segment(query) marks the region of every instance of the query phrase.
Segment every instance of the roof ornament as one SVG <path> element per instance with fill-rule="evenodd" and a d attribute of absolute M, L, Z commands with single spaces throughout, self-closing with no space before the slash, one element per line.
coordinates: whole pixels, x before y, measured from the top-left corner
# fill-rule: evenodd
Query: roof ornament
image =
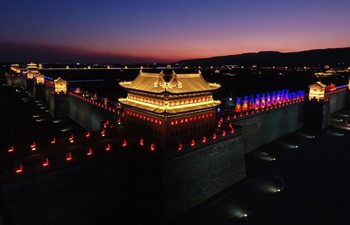
<path fill-rule="evenodd" d="M 154 83 L 154 87 L 161 87 L 165 88 L 166 84 L 166 83 L 164 79 L 164 71 L 162 70 L 159 75 L 159 79 L 155 82 Z"/>
<path fill-rule="evenodd" d="M 177 87 L 175 88 L 182 88 L 182 84 L 177 78 L 177 76 L 174 70 L 172 72 L 172 76 L 171 80 L 167 83 L 167 86 L 169 89 Z"/>

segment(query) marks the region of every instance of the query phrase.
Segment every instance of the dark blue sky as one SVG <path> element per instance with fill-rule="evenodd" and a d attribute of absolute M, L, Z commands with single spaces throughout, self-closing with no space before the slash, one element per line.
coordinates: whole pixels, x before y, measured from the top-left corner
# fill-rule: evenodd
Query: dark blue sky
<path fill-rule="evenodd" d="M 294 51 L 317 48 L 338 47 L 350 46 L 350 0 L 290 1 L 260 0 L 184 0 L 168 1 L 154 0 L 148 1 L 134 0 L 96 1 L 88 0 L 64 1 L 36 0 L 30 1 L 2 0 L 0 10 L 0 46 L 11 46 L 15 52 L 17 43 L 21 43 L 34 48 L 48 49 L 47 54 L 55 50 L 65 51 L 69 54 L 80 54 L 100 56 L 114 56 L 118 58 L 161 60 L 175 60 L 196 57 L 233 54 L 266 50 L 289 51 Z M 21 54 L 19 50 L 15 56 L 20 58 Z"/>

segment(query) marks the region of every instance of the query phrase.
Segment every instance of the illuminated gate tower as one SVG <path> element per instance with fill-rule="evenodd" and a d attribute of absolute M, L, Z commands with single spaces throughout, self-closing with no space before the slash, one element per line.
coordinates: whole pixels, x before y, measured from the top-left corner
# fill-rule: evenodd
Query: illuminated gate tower
<path fill-rule="evenodd" d="M 216 124 L 216 107 L 222 102 L 213 100 L 213 92 L 222 86 L 219 84 L 206 82 L 200 72 L 191 74 L 177 74 L 173 71 L 166 75 L 163 70 L 159 73 L 146 73 L 141 70 L 135 80 L 128 82 L 120 82 L 120 85 L 128 91 L 127 98 L 118 99 L 123 106 L 127 124 L 144 128 L 147 134 L 152 134 L 152 136 L 158 137 L 162 144 L 168 146 L 177 143 L 185 141 L 191 138 L 196 138 L 213 131 Z"/>

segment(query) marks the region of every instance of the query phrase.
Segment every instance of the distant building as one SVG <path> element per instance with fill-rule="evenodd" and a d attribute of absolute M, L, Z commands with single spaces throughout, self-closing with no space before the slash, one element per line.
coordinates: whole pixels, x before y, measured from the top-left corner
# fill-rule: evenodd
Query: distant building
<path fill-rule="evenodd" d="M 39 73 L 37 64 L 36 64 L 32 62 L 28 64 L 27 65 L 27 78 L 30 79 L 34 79 Z"/>
<path fill-rule="evenodd" d="M 54 79 L 55 91 L 55 93 L 58 94 L 66 94 L 67 92 L 67 83 L 68 85 L 67 81 L 62 79 L 63 78 L 58 77 L 55 81 Z"/>
<path fill-rule="evenodd" d="M 35 80 L 36 78 L 36 83 L 39 84 L 44 84 L 45 82 L 44 75 L 39 73 L 36 77 Z"/>
<path fill-rule="evenodd" d="M 330 76 L 335 75 L 338 73 L 334 70 L 332 69 L 328 69 L 330 70 L 326 70 L 325 72 L 317 72 L 315 73 L 316 77 Z"/>
<path fill-rule="evenodd" d="M 328 87 L 319 81 L 313 84 L 309 85 L 309 100 L 315 99 L 318 100 L 323 100 L 325 96 L 326 87 Z"/>
<path fill-rule="evenodd" d="M 216 108 L 221 102 L 213 99 L 212 93 L 222 86 L 219 84 L 206 82 L 200 72 L 191 74 L 177 74 L 173 71 L 169 70 L 165 72 L 172 71 L 166 75 L 163 71 L 159 73 L 146 73 L 140 70 L 139 74 L 134 81 L 126 82 L 120 82 L 120 85 L 128 91 L 127 98 L 118 99 L 124 107 L 125 113 L 127 123 L 142 127 L 147 133 L 152 135 L 163 141 L 167 140 L 166 145 L 185 140 L 187 136 L 194 138 L 207 133 L 215 128 Z"/>
<path fill-rule="evenodd" d="M 27 69 L 30 70 L 38 70 L 38 68 L 37 64 L 36 64 L 32 62 L 28 64 L 27 65 Z"/>
<path fill-rule="evenodd" d="M 10 68 L 11 70 L 17 73 L 21 73 L 21 69 L 19 64 L 12 64 Z"/>

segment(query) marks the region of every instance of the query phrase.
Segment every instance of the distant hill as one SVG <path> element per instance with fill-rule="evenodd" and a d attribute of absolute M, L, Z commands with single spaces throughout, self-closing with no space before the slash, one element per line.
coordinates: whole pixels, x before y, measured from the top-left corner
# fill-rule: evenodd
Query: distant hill
<path fill-rule="evenodd" d="M 249 65 L 272 66 L 298 66 L 323 65 L 327 64 L 331 65 L 335 65 L 338 63 L 345 63 L 350 66 L 350 47 L 345 48 L 320 49 L 297 52 L 284 53 L 273 51 L 267 51 L 255 53 L 247 53 L 235 55 L 221 56 L 206 58 L 192 59 L 179 61 L 180 64 L 187 65 Z"/>

